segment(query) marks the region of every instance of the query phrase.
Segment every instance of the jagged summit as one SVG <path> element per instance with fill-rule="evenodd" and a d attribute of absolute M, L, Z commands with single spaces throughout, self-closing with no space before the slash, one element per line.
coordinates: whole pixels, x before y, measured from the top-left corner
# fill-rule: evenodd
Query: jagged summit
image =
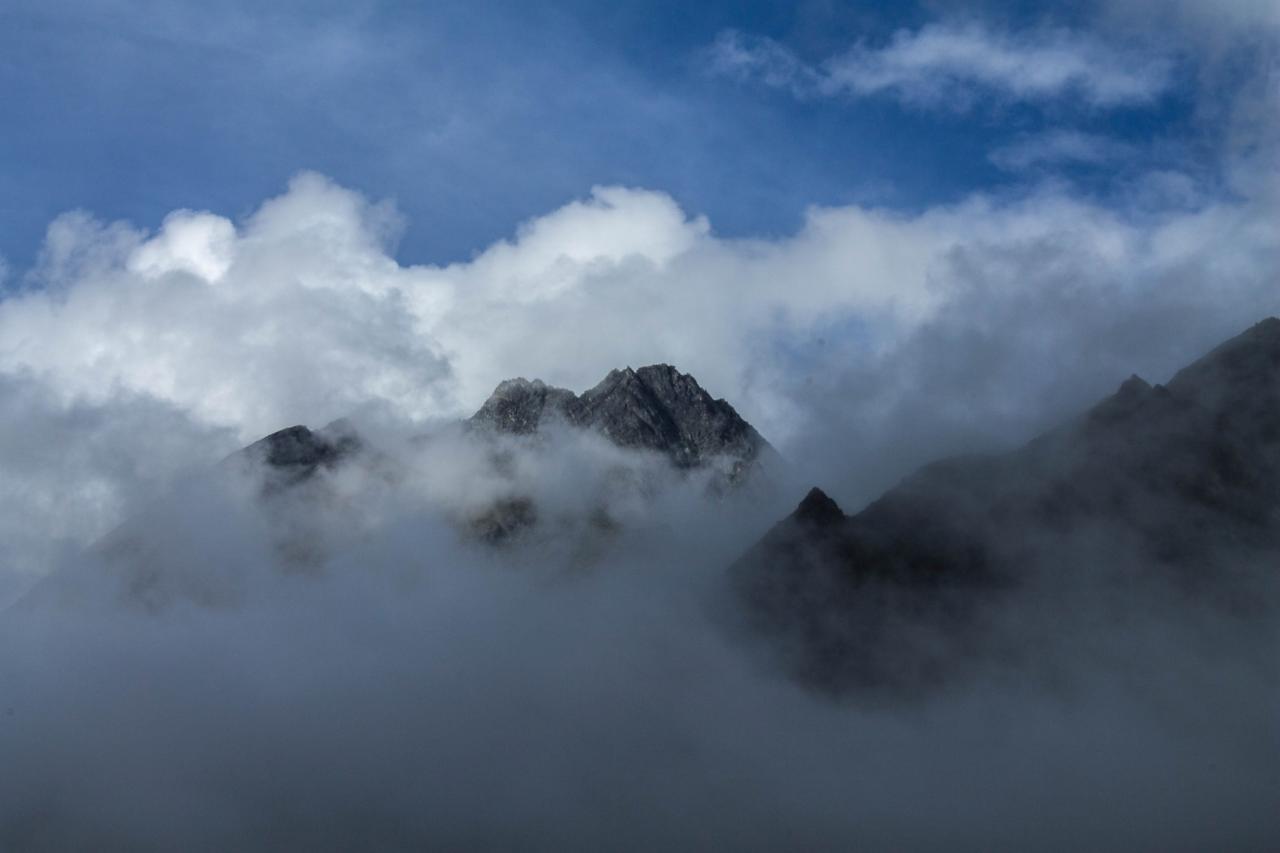
<path fill-rule="evenodd" d="M 1121 384 L 1115 393 L 1096 404 L 1086 413 L 1085 423 L 1095 425 L 1107 425 L 1146 414 L 1150 414 L 1149 409 L 1157 400 L 1167 400 L 1168 392 L 1164 386 L 1151 384 L 1134 373 Z"/>
<path fill-rule="evenodd" d="M 481 408 L 471 419 L 471 423 L 483 423 L 505 433 L 524 434 L 535 432 L 544 416 L 554 413 L 561 414 L 576 401 L 576 395 L 566 389 L 549 386 L 537 379 L 531 381 L 521 377 L 502 381 Z"/>
<path fill-rule="evenodd" d="M 650 450 L 666 456 L 677 468 L 690 469 L 714 464 L 711 489 L 740 484 L 772 448 L 725 400 L 712 398 L 694 378 L 666 364 L 612 370 L 600 383 L 581 394 L 521 376 L 501 382 L 481 408 L 464 423 L 473 429 L 511 435 L 529 435 L 556 420 L 574 428 L 595 430 L 620 447 Z M 338 420 L 317 431 L 300 424 L 278 430 L 231 455 L 224 464 L 260 466 L 268 473 L 265 485 L 268 492 L 304 483 L 323 470 L 335 468 L 357 453 L 378 454 L 346 420 Z M 507 506 L 502 511 L 523 525 L 533 518 L 532 511 L 512 515 Z"/>
<path fill-rule="evenodd" d="M 826 526 L 843 521 L 846 517 L 837 503 L 819 488 L 814 487 L 808 493 L 793 513 L 792 518 L 809 525 L 818 526 Z"/>
<path fill-rule="evenodd" d="M 518 379 L 503 381 L 468 423 L 512 434 L 529 434 L 551 419 L 558 419 L 577 427 L 596 430 L 620 446 L 664 452 L 679 468 L 697 467 L 715 457 L 725 456 L 744 466 L 756 460 L 769 445 L 725 400 L 712 398 L 694 378 L 665 363 L 636 368 L 613 369 L 600 383 L 580 395 L 536 380 Z"/>
<path fill-rule="evenodd" d="M 1144 393 L 1152 388 L 1151 384 L 1136 374 L 1132 374 L 1129 378 L 1122 383 L 1117 393 L 1121 395 L 1128 396 L 1136 395 Z"/>

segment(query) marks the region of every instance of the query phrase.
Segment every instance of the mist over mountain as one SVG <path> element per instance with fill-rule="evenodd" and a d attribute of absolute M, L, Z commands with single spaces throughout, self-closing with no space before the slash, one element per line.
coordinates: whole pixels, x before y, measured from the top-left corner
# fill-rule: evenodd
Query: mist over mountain
<path fill-rule="evenodd" d="M 184 555 L 169 555 L 155 543 L 175 522 L 167 516 L 198 494 L 249 502 L 244 510 L 260 514 L 280 572 L 314 572 L 382 527 L 385 501 L 401 504 L 395 512 L 430 511 L 440 513 L 463 543 L 518 547 L 544 557 L 549 549 L 580 570 L 599 564 L 614 548 L 625 547 L 624 529 L 646 526 L 667 510 L 661 505 L 688 502 L 761 512 L 775 503 L 782 458 L 724 399 L 713 399 L 693 378 L 666 365 L 614 371 L 582 396 L 522 379 L 504 381 L 473 417 L 427 430 L 365 436 L 355 422 L 344 418 L 315 431 L 300 424 L 273 432 L 225 458 L 213 471 L 198 474 L 112 531 L 89 550 L 101 564 L 92 571 L 80 566 L 48 576 L 21 601 L 22 608 L 102 597 L 148 609 L 165 608 L 180 600 L 220 606 L 240 600 L 244 592 L 223 571 L 205 574 Z"/>
<path fill-rule="evenodd" d="M 596 433 L 617 447 L 656 452 L 681 470 L 719 464 L 726 467 L 726 477 L 731 484 L 745 476 L 749 467 L 764 455 L 775 453 L 765 440 L 724 399 L 714 399 L 691 377 L 666 364 L 612 371 L 599 384 L 579 396 L 570 391 L 522 378 L 504 380 L 466 424 L 484 433 L 523 437 L 562 425 Z M 237 458 L 262 464 L 295 480 L 306 479 L 322 467 L 331 468 L 362 449 L 362 442 L 349 422 L 337 421 L 316 432 L 301 424 L 272 433 L 241 451 Z"/>
<path fill-rule="evenodd" d="M 781 472 L 776 490 L 712 487 L 747 452 L 754 460 L 769 447 L 733 409 L 672 368 L 617 371 L 581 397 L 531 381 L 506 382 L 470 421 L 399 433 L 349 422 L 274 432 L 152 505 L 58 571 L 0 621 L 5 648 L 42 653 L 10 657 L 0 674 L 7 710 L 0 745 L 18 772 L 0 780 L 0 838 L 16 849 L 211 843 L 335 849 L 362 843 L 405 849 L 430 841 L 468 846 L 513 843 L 578 847 L 629 833 L 636 847 L 803 842 L 824 847 L 852 838 L 930 848 L 957 834 L 1010 840 L 1045 831 L 1109 846 L 1157 838 L 1175 847 L 1226 837 L 1248 848 L 1271 832 L 1277 683 L 1277 321 L 1263 322 L 1156 387 L 1135 379 L 1080 417 L 1010 453 L 932 463 L 853 516 L 816 488 L 756 545 L 796 484 Z M 937 824 L 918 824 L 902 797 L 951 803 Z M 1156 828 L 1131 823 L 1134 809 L 1180 815 Z M 685 389 L 674 403 L 647 384 L 657 372 Z M 497 536 L 492 515 L 531 509 Z M 988 779 L 959 793 L 949 781 L 972 773 Z M 931 782 L 900 770 L 933 767 Z"/>
<path fill-rule="evenodd" d="M 1280 833 L 1280 9 L 1273 0 L 667 3 L 661 0 L 299 3 L 12 0 L 0 11 L 0 764 L 0 853 L 421 850 L 676 851 L 1270 851 Z"/>
<path fill-rule="evenodd" d="M 1190 609 L 1221 612 L 1257 628 L 1258 649 L 1274 650 L 1280 539 L 1280 320 L 1273 317 L 1259 323 L 1177 373 L 1166 385 L 1151 385 L 1135 375 L 1087 412 L 1010 453 L 949 458 L 929 464 L 851 517 L 817 487 L 732 568 L 753 629 L 773 636 L 789 668 L 806 680 L 831 689 L 916 688 L 944 682 L 965 672 L 972 660 L 984 657 L 1021 658 L 1031 654 L 1020 631 L 1011 636 L 999 623 L 1004 609 L 1030 608 L 1025 596 L 1052 593 L 1060 609 L 1100 606 L 1070 594 L 1084 588 L 1138 612 L 1173 592 Z M 1086 616 L 1076 630 L 1089 630 Z"/>

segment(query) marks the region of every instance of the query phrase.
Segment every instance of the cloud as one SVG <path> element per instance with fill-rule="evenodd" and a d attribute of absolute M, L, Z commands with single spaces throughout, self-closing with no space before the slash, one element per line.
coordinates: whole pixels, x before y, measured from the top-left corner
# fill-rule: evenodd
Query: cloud
<path fill-rule="evenodd" d="M 823 75 L 819 70 L 807 64 L 783 45 L 769 38 L 745 34 L 735 30 L 726 30 L 718 35 L 708 52 L 709 67 L 715 73 L 741 80 L 758 80 L 768 86 L 789 91 L 800 98 L 818 94 L 823 87 Z"/>
<path fill-rule="evenodd" d="M 1273 38 L 1280 33 L 1280 8 L 1268 0 L 1242 0 L 1221 4 L 1206 4 L 1197 0 L 1160 0 L 1154 3 L 1143 0 L 1119 0 L 1102 11 L 1102 21 L 1110 24 L 1121 23 L 1128 29 L 1138 28 L 1150 30 L 1155 23 L 1170 28 L 1184 38 L 1208 47 L 1209 54 L 1232 45 L 1239 48 L 1242 42 Z"/>
<path fill-rule="evenodd" d="M 386 206 L 377 206 L 312 174 L 295 179 L 288 193 L 263 205 L 238 228 L 225 218 L 182 211 L 168 217 L 158 233 L 150 236 L 124 224 L 100 225 L 82 213 L 63 216 L 52 225 L 36 278 L 44 285 L 4 301 L 0 314 L 4 370 L 26 370 L 50 384 L 61 398 L 103 402 L 120 390 L 170 402 L 203 422 L 237 428 L 243 439 L 294 419 L 313 420 L 378 399 L 392 399 L 408 407 L 409 395 L 418 395 L 417 411 L 432 410 L 431 388 L 447 371 L 446 361 L 412 327 L 412 316 L 399 304 L 395 286 L 404 273 L 385 252 L 395 224 Z M 429 300 L 426 284 L 418 295 L 419 305 Z"/>
<path fill-rule="evenodd" d="M 501 379 L 524 373 L 582 389 L 616 366 L 666 360 L 679 363 L 725 394 L 741 397 L 753 333 L 781 324 L 805 326 L 825 311 L 919 314 L 936 298 L 926 291 L 919 245 L 939 228 L 870 211 L 815 211 L 802 234 L 777 244 L 718 240 L 704 219 L 688 217 L 665 193 L 608 187 L 521 226 L 512 240 L 500 241 L 469 261 L 443 266 L 400 266 L 388 252 L 394 213 L 314 174 L 304 174 L 238 226 L 213 214 L 174 213 L 153 236 L 121 223 L 105 226 L 80 213 L 54 222 L 37 277 L 44 284 L 0 303 L 0 370 L 30 372 L 67 399 L 105 400 L 120 389 L 165 400 L 204 422 L 236 429 L 245 440 L 294 421 L 320 423 L 370 405 L 388 406 L 401 416 L 420 419 L 459 415 L 475 408 Z M 807 279 L 788 291 L 777 288 L 778 277 L 795 274 Z M 861 270 L 848 274 L 856 252 Z"/>
<path fill-rule="evenodd" d="M 376 464 L 337 472 L 319 490 L 264 502 L 235 478 L 195 481 L 138 517 L 143 545 L 123 561 L 138 574 L 186 575 L 215 607 L 179 600 L 156 614 L 91 598 L 86 606 L 23 609 L 0 617 L 0 842 L 6 849 L 165 848 L 419 849 L 423 846 L 676 849 L 767 846 L 890 849 L 1073 844 L 1098 849 L 1257 846 L 1273 833 L 1274 728 L 1270 646 L 1236 623 L 1201 613 L 1186 626 L 1176 609 L 1146 607 L 1073 626 L 1074 606 L 1017 620 L 1025 661 L 979 669 L 976 681 L 918 704 L 841 703 L 807 694 L 758 663 L 708 619 L 727 563 L 761 519 L 672 488 L 650 513 L 637 513 L 590 572 L 564 560 L 563 539 L 501 553 L 470 547 L 451 533 L 446 511 L 469 498 L 456 487 L 483 489 L 467 444 L 443 435 L 425 444 L 393 431 L 383 435 L 387 469 L 409 475 L 387 479 Z M 518 477 L 574 510 L 621 453 L 563 433 L 540 451 L 517 449 Z M 319 559 L 305 569 L 281 563 L 280 532 L 320 540 Z M 110 577 L 109 557 L 67 554 L 61 567 L 95 581 Z"/>
<path fill-rule="evenodd" d="M 3 566 L 14 594 L 43 570 L 56 547 L 84 546 L 120 518 L 128 498 L 173 482 L 186 464 L 204 464 L 270 431 L 299 422 L 315 427 L 351 414 L 424 424 L 473 412 L 501 380 L 522 374 L 581 391 L 615 367 L 669 361 L 733 404 L 788 456 L 797 472 L 852 506 L 938 453 L 1018 441 L 1100 396 L 1135 369 L 1154 381 L 1263 315 L 1280 312 L 1272 278 L 1279 256 L 1274 173 L 1262 171 L 1247 197 L 1224 200 L 1142 191 L 1134 209 L 1111 209 L 1055 184 L 1004 199 L 980 195 L 911 215 L 870 207 L 812 208 L 797 233 L 774 239 L 725 239 L 662 192 L 608 186 L 532 220 L 469 260 L 446 265 L 403 265 L 391 253 L 401 222 L 394 209 L 309 172 L 237 223 L 209 212 L 176 211 L 154 233 L 72 212 L 51 223 L 39 266 L 0 308 L 0 406 L 45 427 L 7 450 L 6 470 L 25 471 L 5 493 L 3 512 L 13 530 Z M 66 457 L 77 465 L 30 467 L 26 460 Z M 1150 180 L 1169 187 L 1179 176 L 1163 172 Z M 156 458 L 159 437 L 175 443 Z"/>
<path fill-rule="evenodd" d="M 172 272 L 187 272 L 213 284 L 223 276 L 232 263 L 231 253 L 234 247 L 235 228 L 228 220 L 206 213 L 195 213 L 188 211 L 177 211 L 167 217 L 158 235 L 137 248 L 128 258 L 128 269 L 148 278 L 156 278 Z"/>
<path fill-rule="evenodd" d="M 909 105 L 964 110 L 981 94 L 1004 100 L 1042 102 L 1072 98 L 1096 108 L 1150 105 L 1168 90 L 1173 81 L 1173 62 L 1167 57 L 1107 44 L 1092 34 L 1060 28 L 1001 33 L 978 23 L 932 23 L 916 31 L 898 31 L 887 44 L 879 48 L 860 44 L 815 66 L 807 63 L 773 40 L 727 31 L 718 36 L 709 53 L 712 70 L 742 79 L 754 79 L 802 97 L 890 95 Z"/>
<path fill-rule="evenodd" d="M 10 602 L 61 560 L 107 533 L 127 509 L 140 507 L 169 490 L 181 478 L 212 464 L 236 445 L 233 433 L 202 424 L 171 405 L 147 395 L 121 392 L 100 403 L 64 400 L 45 383 L 22 373 L 0 375 L 0 458 L 4 473 L 0 488 L 0 607 Z"/>
<path fill-rule="evenodd" d="M 1069 164 L 1096 166 L 1108 164 L 1134 156 L 1137 152 L 1134 146 L 1108 137 L 1071 130 L 1058 129 L 1035 135 L 1025 136 L 992 151 L 988 156 L 992 163 L 1003 170 L 1017 172 L 1036 167 Z"/>

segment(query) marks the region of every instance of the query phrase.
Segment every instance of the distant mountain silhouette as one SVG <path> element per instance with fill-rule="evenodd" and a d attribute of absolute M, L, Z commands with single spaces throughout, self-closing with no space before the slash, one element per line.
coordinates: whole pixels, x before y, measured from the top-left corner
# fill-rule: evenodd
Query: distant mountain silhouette
<path fill-rule="evenodd" d="M 1092 572 L 1111 582 L 1161 582 L 1214 603 L 1247 608 L 1253 605 L 1230 581 L 1244 567 L 1280 570 L 1280 319 L 1270 317 L 1179 372 L 1166 386 L 1152 386 L 1135 376 L 1080 417 L 1008 454 L 949 458 L 924 467 L 861 511 L 848 517 L 818 488 L 730 569 L 752 630 L 771 639 L 788 667 L 805 680 L 835 689 L 857 685 L 910 685 L 945 679 L 951 663 L 982 636 L 981 627 L 987 607 L 1046 572 Z"/>

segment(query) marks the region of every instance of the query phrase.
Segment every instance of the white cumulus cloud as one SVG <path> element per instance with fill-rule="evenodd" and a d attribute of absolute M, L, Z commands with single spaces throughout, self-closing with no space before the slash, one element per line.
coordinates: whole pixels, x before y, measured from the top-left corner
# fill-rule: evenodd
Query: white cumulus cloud
<path fill-rule="evenodd" d="M 128 269 L 152 278 L 173 272 L 184 272 L 195 275 L 211 283 L 220 279 L 231 265 L 235 239 L 235 227 L 228 220 L 211 214 L 177 211 L 167 217 L 158 235 L 138 247 L 130 256 L 127 262 Z"/>

